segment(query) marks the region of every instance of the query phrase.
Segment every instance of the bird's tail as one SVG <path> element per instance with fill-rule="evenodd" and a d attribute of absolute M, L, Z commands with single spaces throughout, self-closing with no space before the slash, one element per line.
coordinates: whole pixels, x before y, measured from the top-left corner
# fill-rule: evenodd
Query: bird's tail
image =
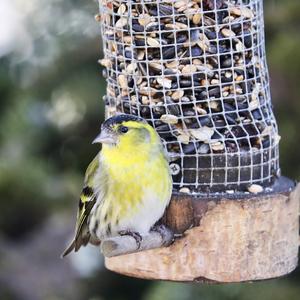
<path fill-rule="evenodd" d="M 70 244 L 64 251 L 61 255 L 61 258 L 63 258 L 73 251 L 75 248 L 75 238 Z"/>
<path fill-rule="evenodd" d="M 73 241 L 70 244 L 64 251 L 61 255 L 61 258 L 63 258 L 69 254 L 74 250 L 76 253 L 80 248 L 81 246 L 85 246 L 89 243 L 90 243 L 96 246 L 99 246 L 101 242 L 98 238 L 91 236 L 88 232 L 87 234 L 81 237 L 75 237 Z"/>

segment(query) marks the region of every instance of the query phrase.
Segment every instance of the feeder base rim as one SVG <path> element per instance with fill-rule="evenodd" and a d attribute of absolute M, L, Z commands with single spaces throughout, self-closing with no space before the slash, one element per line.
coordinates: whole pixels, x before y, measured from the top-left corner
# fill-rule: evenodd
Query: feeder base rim
<path fill-rule="evenodd" d="M 289 194 L 296 186 L 297 182 L 285 176 L 280 176 L 282 177 L 277 178 L 272 185 L 265 187 L 263 192 L 255 194 L 254 193 L 237 191 L 233 193 L 220 192 L 210 193 L 197 193 L 195 192 L 190 194 L 182 193 L 178 191 L 174 190 L 173 191 L 172 195 L 179 196 L 187 195 L 193 197 L 197 198 L 214 199 L 222 198 L 223 199 L 243 199 L 252 198 L 258 196 L 263 196 L 277 194 Z"/>

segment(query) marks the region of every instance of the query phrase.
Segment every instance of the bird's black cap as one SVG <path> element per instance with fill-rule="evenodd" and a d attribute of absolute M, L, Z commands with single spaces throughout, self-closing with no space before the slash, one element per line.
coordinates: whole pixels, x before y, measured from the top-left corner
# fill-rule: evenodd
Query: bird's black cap
<path fill-rule="evenodd" d="M 146 123 L 146 122 L 143 118 L 136 116 L 128 114 L 120 114 L 115 116 L 114 116 L 108 119 L 102 124 L 102 128 L 110 128 L 114 126 L 114 125 L 121 124 L 124 122 L 130 121 L 134 121 Z"/>

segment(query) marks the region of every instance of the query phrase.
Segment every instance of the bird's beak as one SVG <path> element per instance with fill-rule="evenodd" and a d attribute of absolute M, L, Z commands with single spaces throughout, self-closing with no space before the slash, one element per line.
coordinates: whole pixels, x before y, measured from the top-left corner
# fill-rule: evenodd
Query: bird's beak
<path fill-rule="evenodd" d="M 100 143 L 107 144 L 111 144 L 115 143 L 115 141 L 111 135 L 104 130 L 93 140 L 92 144 Z"/>

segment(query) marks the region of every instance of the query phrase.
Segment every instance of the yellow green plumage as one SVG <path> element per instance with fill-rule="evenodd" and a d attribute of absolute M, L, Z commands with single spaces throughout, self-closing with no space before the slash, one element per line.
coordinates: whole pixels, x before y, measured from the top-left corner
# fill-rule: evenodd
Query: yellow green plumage
<path fill-rule="evenodd" d="M 108 120 L 103 124 L 100 138 L 95 142 L 103 142 L 103 148 L 87 169 L 85 180 L 85 186 L 81 195 L 74 244 L 67 249 L 65 255 L 69 253 L 74 247 L 76 252 L 81 245 L 85 245 L 87 240 L 92 243 L 96 243 L 107 237 L 118 235 L 122 231 L 130 231 L 145 235 L 162 216 L 171 196 L 172 182 L 166 157 L 159 137 L 153 128 L 142 119 L 127 115 L 121 115 Z"/>

